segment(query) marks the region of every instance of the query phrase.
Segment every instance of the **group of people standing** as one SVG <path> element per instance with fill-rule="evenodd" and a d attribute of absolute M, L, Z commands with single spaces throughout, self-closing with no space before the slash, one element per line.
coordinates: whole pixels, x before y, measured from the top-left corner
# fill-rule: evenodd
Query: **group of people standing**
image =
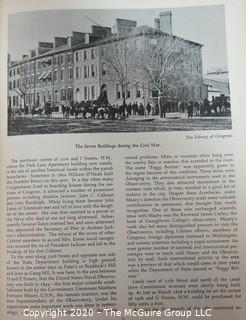
<path fill-rule="evenodd" d="M 186 101 L 182 100 L 173 102 L 167 101 L 162 101 L 160 108 L 160 116 L 165 117 L 167 112 L 177 112 L 181 113 L 186 114 L 188 118 L 192 118 L 193 116 L 197 116 L 201 117 L 208 116 L 208 117 L 220 115 L 223 113 L 230 113 L 230 103 L 225 99 L 215 99 L 213 96 L 210 102 L 206 97 L 203 101 L 193 100 Z"/>
<path fill-rule="evenodd" d="M 139 116 L 150 115 L 152 108 L 149 102 L 145 109 L 142 103 L 137 104 L 137 102 L 126 104 L 120 104 L 122 105 L 115 104 L 111 105 L 109 102 L 107 105 L 99 105 L 95 103 L 88 103 L 83 101 L 79 103 L 77 102 L 73 103 L 72 101 L 70 104 L 64 103 L 61 104 L 61 108 L 63 116 L 63 118 L 69 118 L 70 115 L 75 116 L 76 119 L 80 116 L 85 119 L 89 117 L 95 119 L 95 118 L 104 119 L 110 119 L 112 120 L 131 116 L 131 115 L 135 116 Z"/>
<path fill-rule="evenodd" d="M 131 116 L 153 116 L 158 115 L 161 117 L 165 117 L 167 112 L 177 112 L 187 114 L 187 118 L 191 118 L 194 116 L 215 116 L 230 109 L 230 104 L 226 102 L 228 100 L 216 99 L 213 96 L 211 102 L 206 98 L 202 101 L 195 100 L 183 101 L 185 100 L 175 101 L 160 100 L 160 107 L 149 102 L 144 106 L 142 102 L 126 103 L 122 103 L 121 105 L 115 104 L 110 104 L 104 97 L 95 101 L 83 101 L 79 102 L 69 101 L 62 101 L 59 107 L 55 106 L 57 110 L 61 110 L 64 119 L 68 119 L 71 115 L 76 118 L 81 117 L 85 119 L 87 118 L 98 119 L 119 119 Z M 47 118 L 51 118 L 55 108 L 51 101 L 47 101 L 43 106 L 33 106 L 30 111 L 33 117 L 36 113 L 39 117 L 44 114 Z M 10 107 L 8 111 L 10 117 L 12 116 L 11 109 Z"/>
<path fill-rule="evenodd" d="M 211 101 L 209 101 L 206 97 L 203 101 L 191 100 L 187 102 L 183 101 L 179 101 L 178 104 L 178 111 L 180 112 L 187 113 L 188 117 L 188 118 L 192 118 L 194 116 L 209 116 L 207 117 L 215 116 L 224 112 L 228 111 L 229 108 L 230 110 L 230 103 L 225 99 L 215 99 L 213 96 Z"/>

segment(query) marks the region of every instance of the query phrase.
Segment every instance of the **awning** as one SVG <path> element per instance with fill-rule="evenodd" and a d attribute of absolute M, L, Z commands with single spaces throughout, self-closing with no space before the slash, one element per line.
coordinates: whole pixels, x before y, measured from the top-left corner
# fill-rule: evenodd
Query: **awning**
<path fill-rule="evenodd" d="M 49 72 L 46 72 L 42 79 L 45 80 L 47 78 L 51 77 L 51 71 L 47 71 Z"/>
<path fill-rule="evenodd" d="M 40 80 L 44 78 L 42 77 L 44 77 L 46 73 L 44 72 L 41 74 L 41 77 L 40 75 L 38 79 Z"/>

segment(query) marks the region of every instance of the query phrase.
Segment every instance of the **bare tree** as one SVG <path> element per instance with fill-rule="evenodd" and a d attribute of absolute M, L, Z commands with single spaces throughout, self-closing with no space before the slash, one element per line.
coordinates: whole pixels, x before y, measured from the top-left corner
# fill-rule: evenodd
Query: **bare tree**
<path fill-rule="evenodd" d="M 29 80 L 28 77 L 27 68 L 27 64 L 26 62 L 20 65 L 20 77 L 17 81 L 16 84 L 16 88 L 15 86 L 14 90 L 17 94 L 23 101 L 24 109 L 26 113 L 27 106 L 26 103 L 26 99 L 28 84 Z"/>
<path fill-rule="evenodd" d="M 134 53 L 133 46 L 133 39 L 130 37 L 127 38 L 125 37 L 121 39 L 116 36 L 114 36 L 105 47 L 105 51 L 102 57 L 102 62 L 105 67 L 106 65 L 105 71 L 103 70 L 108 81 L 112 81 L 115 84 L 120 86 L 121 88 L 123 103 L 123 105 L 126 105 L 127 93 L 127 89 L 134 79 L 135 71 L 133 64 Z"/>
<path fill-rule="evenodd" d="M 187 41 L 177 37 L 159 32 L 154 33 L 156 34 L 145 34 L 140 37 L 140 41 L 141 45 L 137 46 L 135 53 L 135 57 L 134 62 L 138 71 L 143 72 L 143 76 L 147 78 L 158 93 L 158 99 L 159 111 L 161 107 L 161 98 L 168 95 L 172 95 L 179 90 L 192 86 L 195 83 L 202 80 L 202 72 L 200 52 L 200 45 Z M 164 111 L 164 117 L 165 115 L 165 109 Z"/>

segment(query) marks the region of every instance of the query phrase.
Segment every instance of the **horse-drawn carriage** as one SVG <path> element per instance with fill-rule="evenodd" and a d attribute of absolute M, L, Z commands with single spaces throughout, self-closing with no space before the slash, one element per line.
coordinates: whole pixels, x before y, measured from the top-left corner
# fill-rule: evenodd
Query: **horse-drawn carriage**
<path fill-rule="evenodd" d="M 39 116 L 37 117 L 42 117 L 40 116 L 44 115 L 48 118 L 51 118 L 52 116 L 52 106 L 51 102 L 46 102 L 42 107 L 41 105 L 35 106 L 35 105 L 31 107 L 31 113 L 33 117 L 35 114 Z"/>

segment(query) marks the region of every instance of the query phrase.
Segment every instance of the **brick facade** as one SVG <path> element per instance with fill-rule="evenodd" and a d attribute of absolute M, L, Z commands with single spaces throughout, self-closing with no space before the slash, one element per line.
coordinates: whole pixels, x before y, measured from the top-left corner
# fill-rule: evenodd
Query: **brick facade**
<path fill-rule="evenodd" d="M 17 92 L 19 86 L 24 92 L 26 109 L 30 109 L 34 106 L 43 106 L 47 101 L 51 101 L 54 108 L 58 111 L 62 101 L 67 100 L 80 102 L 83 101 L 92 101 L 97 99 L 100 93 L 100 89 L 102 85 L 106 85 L 109 102 L 112 104 L 119 105 L 123 103 L 123 94 L 121 85 L 116 80 L 110 79 L 109 75 L 112 67 L 105 60 L 105 55 L 113 48 L 120 48 L 127 43 L 129 35 L 133 36 L 135 42 L 141 41 L 143 34 L 143 28 L 136 27 L 136 23 L 130 23 L 126 24 L 126 20 L 122 20 L 127 27 L 132 29 L 134 33 L 128 32 L 128 35 L 116 35 L 111 33 L 109 28 L 105 28 L 96 26 L 92 26 L 92 33 L 88 34 L 79 32 L 73 32 L 71 36 L 67 38 L 55 37 L 54 43 L 39 42 L 37 50 L 31 50 L 31 56 L 23 56 L 20 61 L 13 62 L 9 61 L 9 106 L 14 110 L 24 108 L 24 101 Z M 204 95 L 202 73 L 202 56 L 201 51 L 202 45 L 180 38 L 179 41 L 183 43 L 186 48 L 196 48 L 197 55 L 185 59 L 182 64 L 183 72 L 194 73 L 191 81 L 186 85 L 169 92 L 167 98 L 173 100 L 181 99 L 186 100 L 193 99 L 200 100 L 204 99 Z M 145 75 L 138 72 L 135 76 L 131 77 L 127 85 L 125 97 L 126 103 L 131 103 L 136 102 L 145 105 L 149 102 L 153 104 L 157 104 L 157 92 L 150 80 Z M 145 41 L 153 41 L 153 37 L 146 35 Z M 121 19 L 116 19 L 119 23 L 121 23 Z M 122 30 L 119 26 L 117 30 Z M 182 72 L 179 77 L 183 77 Z M 157 33 L 157 37 L 161 32 Z"/>

